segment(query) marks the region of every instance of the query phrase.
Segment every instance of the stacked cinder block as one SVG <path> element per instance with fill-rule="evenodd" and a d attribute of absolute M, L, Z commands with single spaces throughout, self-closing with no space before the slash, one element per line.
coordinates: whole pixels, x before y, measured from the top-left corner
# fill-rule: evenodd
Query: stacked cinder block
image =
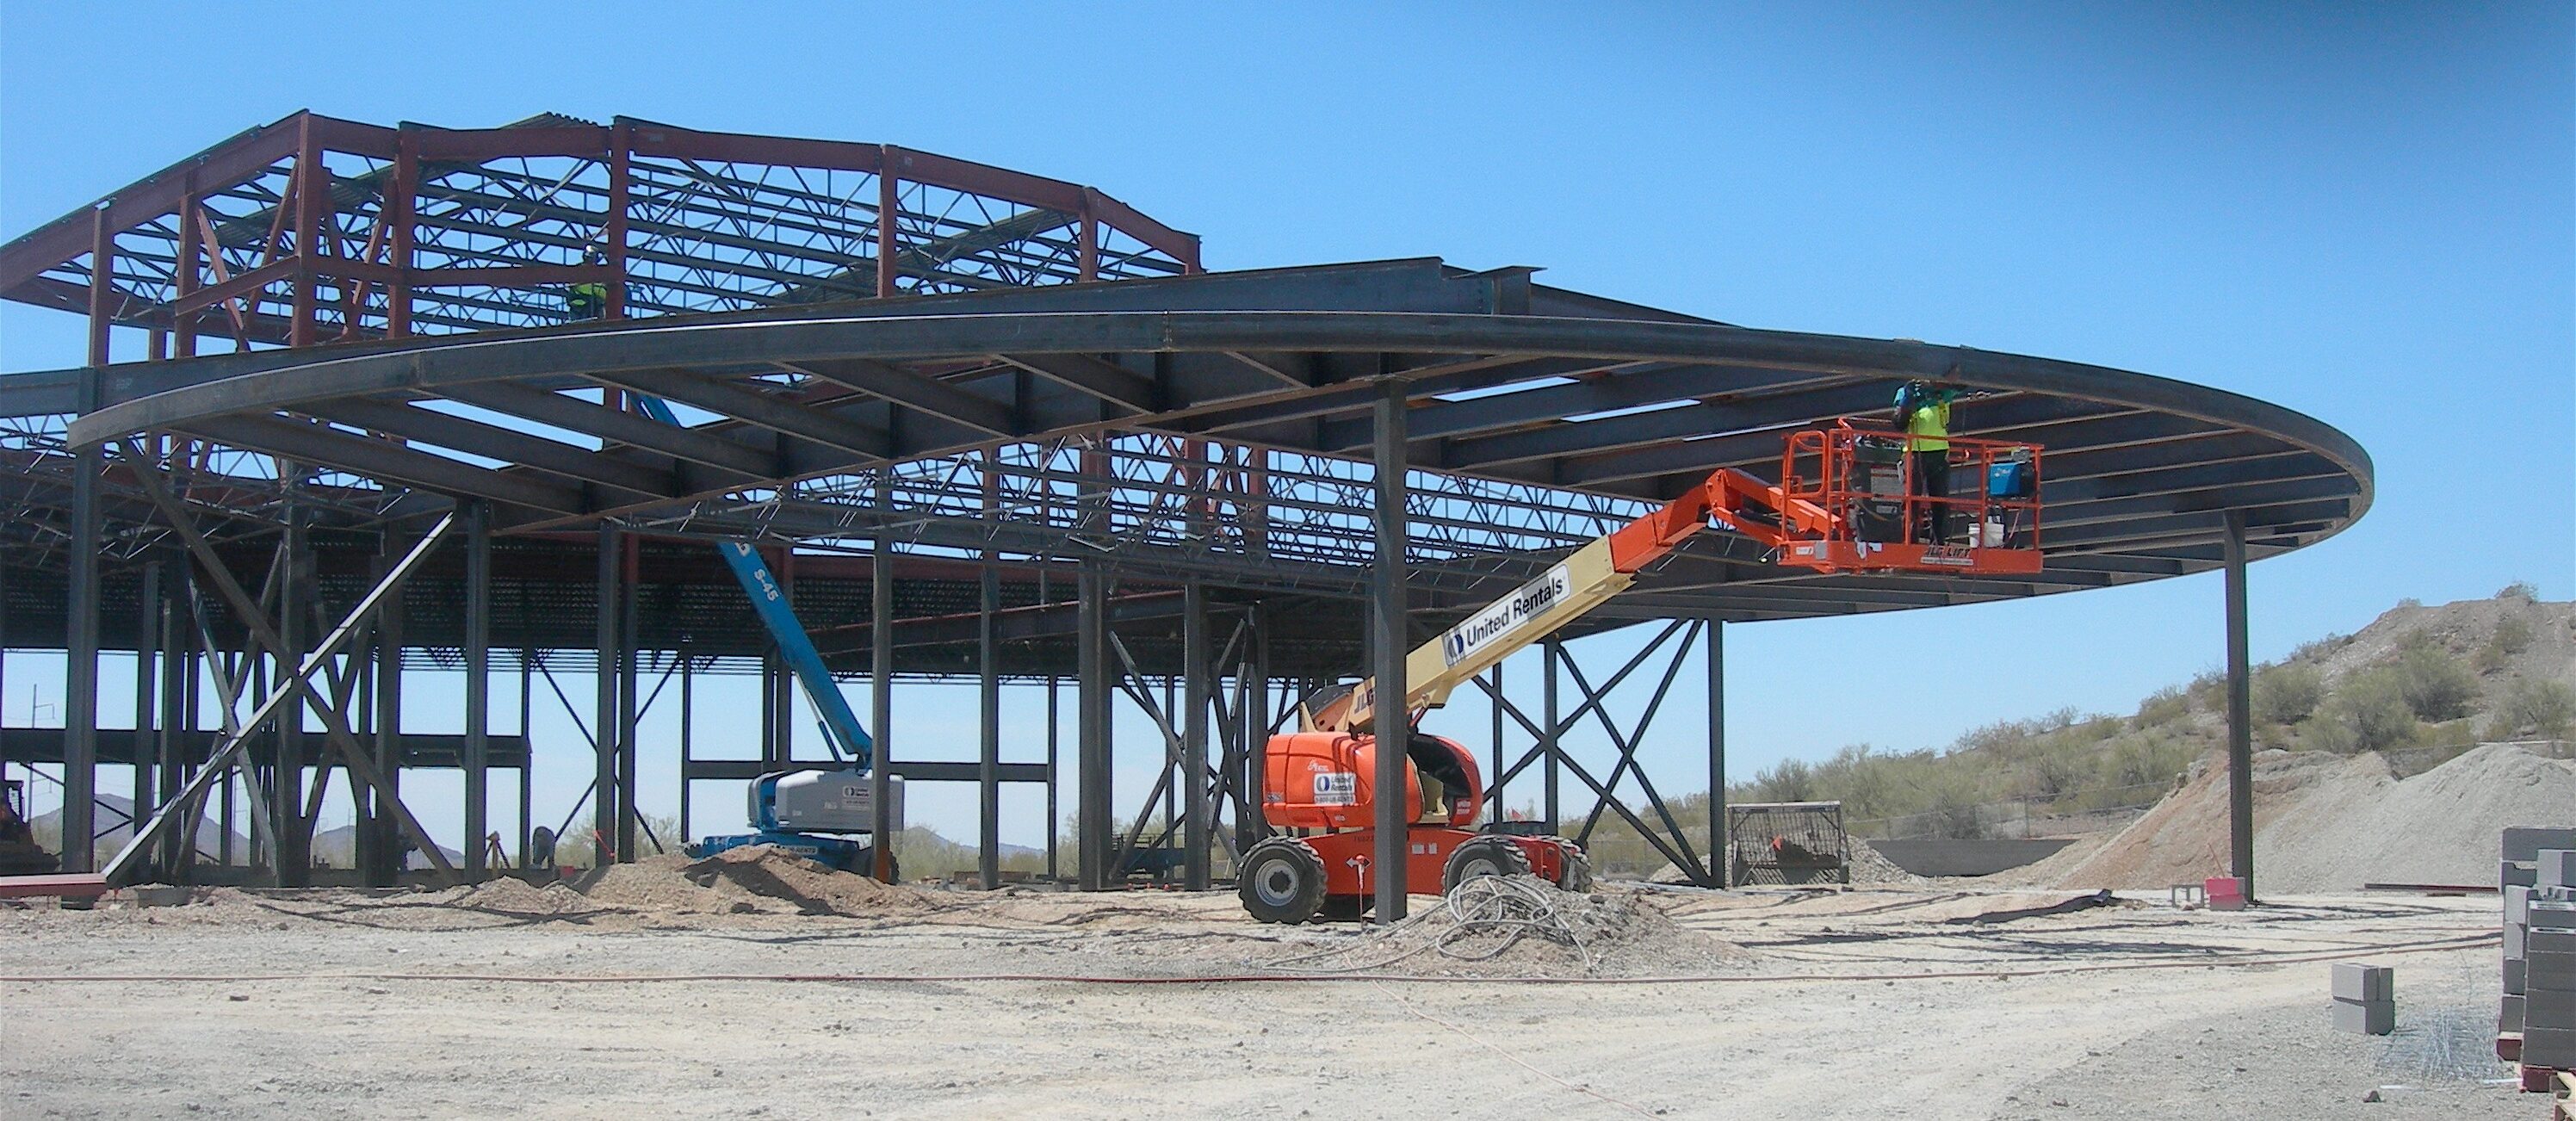
<path fill-rule="evenodd" d="M 2388 1035 L 2394 1029 L 2393 968 L 2354 963 L 2339 963 L 2332 966 L 2333 1024 L 2336 1030 L 2359 1034 Z"/>
<path fill-rule="evenodd" d="M 2503 898 L 2502 997 L 2499 1022 L 2500 1049 L 2515 1045 L 2525 1069 L 2576 1070 L 2576 829 L 2512 828 L 2504 831 L 2500 887 Z"/>

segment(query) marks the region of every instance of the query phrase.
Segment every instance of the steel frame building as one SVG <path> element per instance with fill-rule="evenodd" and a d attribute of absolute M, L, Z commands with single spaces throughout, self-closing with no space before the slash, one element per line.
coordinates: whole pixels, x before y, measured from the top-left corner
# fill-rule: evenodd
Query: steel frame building
<path fill-rule="evenodd" d="M 1094 189 L 898 148 L 542 117 L 502 129 L 383 128 L 305 114 L 242 135 L 0 247 L 0 296 L 89 316 L 86 365 L 0 376 L 0 457 L 10 502 L 0 645 L 68 652 L 66 731 L 0 735 L 6 758 L 63 764 L 67 836 L 85 835 L 98 762 L 134 765 L 139 803 L 179 820 L 244 794 L 277 878 L 301 879 L 321 791 L 336 767 L 359 796 L 370 874 L 389 880 L 408 846 L 436 854 L 399 795 L 406 767 L 462 766 L 467 836 L 483 836 L 491 767 L 526 766 L 535 745 L 491 732 L 489 675 L 583 662 L 598 680 L 590 708 L 596 834 L 621 857 L 637 852 L 635 723 L 666 681 L 717 668 L 761 675 L 760 759 L 682 759 L 685 781 L 795 765 L 788 680 L 699 539 L 753 538 L 768 546 L 837 672 L 867 672 L 897 774 L 979 784 L 983 875 L 995 880 L 999 784 L 1056 781 L 1052 696 L 1073 683 L 1079 882 L 1119 882 L 1138 849 L 1177 846 L 1184 883 L 1205 887 L 1213 856 L 1259 837 L 1259 745 L 1303 689 L 1395 662 L 1414 641 L 1716 468 L 1774 466 L 1786 431 L 1883 406 L 1903 379 L 1940 378 L 1977 389 L 1963 431 L 2048 446 L 2046 570 L 2035 577 L 1825 575 L 1775 564 L 1745 540 L 1705 534 L 1566 637 L 1645 623 L 1653 633 L 1631 661 L 1586 672 L 1559 639 L 1542 652 L 1546 705 L 1526 713 L 1492 679 L 1495 800 L 1536 778 L 1550 822 L 1619 815 L 1699 883 L 1723 881 L 1714 823 L 1678 821 L 1637 751 L 1691 649 L 1705 649 L 1710 790 L 1723 789 L 1722 624 L 1981 602 L 2227 569 L 2235 746 L 2245 748 L 2242 566 L 2339 532 L 2370 504 L 2370 461 L 2353 441 L 2314 419 L 2245 397 L 2141 374 L 1958 347 L 1754 330 L 1534 284 L 1529 268 L 1471 272 L 1426 259 L 1205 274 L 1196 241 Z M 972 764 L 910 759 L 886 701 L 897 675 L 977 679 L 983 735 Z M 1118 696 L 1156 729 L 1164 778 L 1131 816 L 1109 800 Z M 401 732 L 404 665 L 464 673 L 467 731 L 453 739 Z M 1048 764 L 1002 763 L 997 700 L 1006 681 L 1042 683 L 1050 698 Z M 138 730 L 96 729 L 99 650 L 136 651 Z M 1579 724 L 1604 729 L 1615 755 L 1584 761 L 1562 743 Z M 112 326 L 148 332 L 144 361 L 109 363 Z M 631 407 L 639 394 L 673 403 L 686 423 L 664 427 Z M 605 292 L 598 319 L 574 319 L 573 285 Z M 1628 680 L 1657 683 L 1638 709 L 1609 699 Z M 1593 796 L 1589 810 L 1564 813 L 1565 776 Z"/>

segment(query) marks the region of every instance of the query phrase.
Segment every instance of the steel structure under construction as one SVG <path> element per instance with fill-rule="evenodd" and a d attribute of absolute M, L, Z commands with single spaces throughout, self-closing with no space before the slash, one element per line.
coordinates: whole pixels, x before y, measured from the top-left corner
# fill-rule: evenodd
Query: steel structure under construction
<path fill-rule="evenodd" d="M 1789 433 L 1886 406 L 1898 384 L 1930 378 L 1974 392 L 1959 434 L 2046 446 L 2044 562 L 2031 574 L 1816 572 L 1738 536 L 1699 534 L 1540 649 L 1537 711 L 1506 696 L 1499 664 L 1475 682 L 1493 702 L 1488 811 L 1513 792 L 1578 841 L 1615 814 L 1697 883 L 1724 883 L 1723 796 L 1685 822 L 1667 793 L 1725 787 L 1722 625 L 1999 600 L 2226 570 L 2233 748 L 2247 753 L 2243 565 L 2333 535 L 2367 510 L 2372 469 L 2354 441 L 2306 415 L 2230 393 L 2136 373 L 1969 348 L 1750 329 L 1536 284 L 1528 267 L 1467 271 L 1431 258 L 1208 274 L 1197 240 L 1095 189 L 903 148 L 542 116 L 501 128 L 380 127 L 304 113 L 236 136 L 0 247 L 0 297 L 88 316 L 85 363 L 0 376 L 0 650 L 63 652 L 63 727 L 0 730 L 0 759 L 59 777 L 67 838 L 111 832 L 92 810 L 102 766 L 131 776 L 136 818 L 176 822 L 139 865 L 165 875 L 311 877 L 315 822 L 335 773 L 356 807 L 360 871 L 384 883 L 416 849 L 435 874 L 489 875 L 495 854 L 472 842 L 452 869 L 404 798 L 407 771 L 461 769 L 463 836 L 490 833 L 493 769 L 517 774 L 515 862 L 562 807 L 534 807 L 526 775 L 538 756 L 586 757 L 592 834 L 621 860 L 640 851 L 637 723 L 653 705 L 680 705 L 683 816 L 692 784 L 826 763 L 798 751 L 789 673 L 707 543 L 757 541 L 833 672 L 871 679 L 870 733 L 899 776 L 978 787 L 982 877 L 997 883 L 1002 785 L 1060 788 L 1054 697 L 1067 689 L 1078 883 L 1097 889 L 1164 865 L 1194 889 L 1263 836 L 1261 746 L 1315 687 L 1368 676 L 1401 683 L 1405 649 L 1723 468 L 1776 474 Z M 891 712 L 900 677 L 979 682 L 979 741 L 966 759 L 908 742 Z M 696 674 L 757 675 L 759 731 L 702 754 L 686 715 Z M 1639 750 L 1691 657 L 1711 713 L 1688 773 L 1654 773 Z M 461 732 L 428 734 L 404 711 L 405 672 L 462 675 Z M 1161 780 L 1114 798 L 1114 729 L 1143 719 Z M 1049 742 L 1005 747 L 999 713 L 1004 689 L 1046 690 Z M 133 721 L 99 727 L 101 653 L 133 658 Z M 589 743 L 530 743 L 528 705 L 549 685 Z M 254 851 L 191 854 L 197 817 L 232 822 L 239 810 Z M 1641 627 L 1633 656 L 1587 667 L 1567 639 Z M 492 677 L 516 673 L 520 713 L 496 732 Z M 579 703 L 554 679 L 566 668 L 594 679 Z M 1607 754 L 1568 745 L 1578 727 L 1605 735 Z"/>

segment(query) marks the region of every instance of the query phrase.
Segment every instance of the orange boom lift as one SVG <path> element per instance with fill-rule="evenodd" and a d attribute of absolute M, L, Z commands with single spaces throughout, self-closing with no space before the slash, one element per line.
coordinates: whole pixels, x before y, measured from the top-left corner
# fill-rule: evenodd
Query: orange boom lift
<path fill-rule="evenodd" d="M 1881 426 L 1849 420 L 1788 435 L 1775 483 L 1739 469 L 1722 469 L 1665 506 L 1579 548 L 1537 577 L 1407 655 L 1405 708 L 1413 725 L 1466 681 L 1628 589 L 1642 571 L 1706 528 L 1721 527 L 1769 547 L 1777 564 L 1826 572 L 1935 572 L 1951 574 L 2032 574 L 2040 571 L 2038 480 L 2040 448 L 2031 444 L 1951 437 L 1948 463 L 1954 482 L 1946 499 L 1921 496 L 1901 436 Z M 1238 894 L 1255 919 L 1283 923 L 1359 918 L 1370 907 L 1376 812 L 1374 679 L 1319 693 L 1300 706 L 1300 730 L 1270 738 L 1264 763 L 1263 812 L 1269 824 L 1285 832 L 1250 847 L 1238 868 Z M 1407 727 L 1401 804 L 1409 808 L 1406 883 L 1451 887 L 1476 875 L 1535 873 L 1573 891 L 1589 888 L 1590 871 L 1581 847 L 1563 838 L 1476 831 L 1484 791 L 1476 761 L 1459 743 Z M 1943 521 L 1962 531 L 1933 540 L 1929 528 Z"/>

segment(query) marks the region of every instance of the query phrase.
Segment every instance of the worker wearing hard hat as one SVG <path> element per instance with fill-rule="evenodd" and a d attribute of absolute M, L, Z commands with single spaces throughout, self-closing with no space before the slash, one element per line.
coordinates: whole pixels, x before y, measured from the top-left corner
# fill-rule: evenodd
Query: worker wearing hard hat
<path fill-rule="evenodd" d="M 1948 464 L 1951 406 L 1959 395 L 1956 389 L 1910 380 L 1896 394 L 1896 424 L 1905 437 L 1910 459 L 1909 493 L 1921 499 L 1925 516 L 1920 519 L 1924 544 L 1939 545 L 1949 540 L 1950 469 Z"/>
<path fill-rule="evenodd" d="M 569 286 L 566 297 L 567 318 L 576 321 L 602 319 L 606 313 L 608 286 L 604 282 L 589 280 Z M 605 254 L 595 249 L 586 253 L 585 264 L 596 267 L 605 267 L 607 263 Z"/>

